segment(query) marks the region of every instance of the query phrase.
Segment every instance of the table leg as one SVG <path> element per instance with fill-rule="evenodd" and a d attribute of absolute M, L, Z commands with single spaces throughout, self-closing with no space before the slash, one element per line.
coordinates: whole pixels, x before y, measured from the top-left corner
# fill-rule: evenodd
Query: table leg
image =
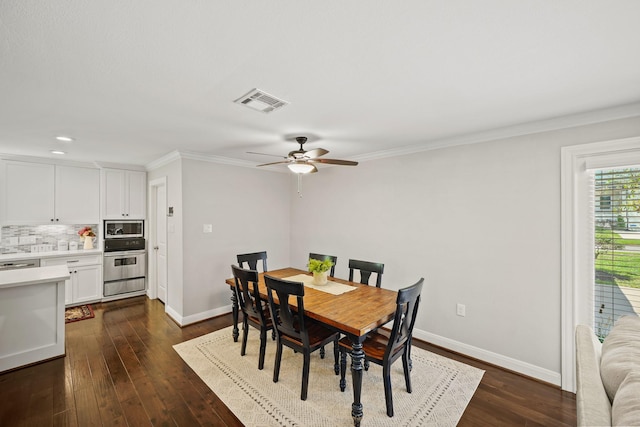
<path fill-rule="evenodd" d="M 232 286 L 231 290 L 232 292 L 231 296 L 232 306 L 233 328 L 233 334 L 232 332 L 234 342 L 237 342 L 239 337 L 238 320 L 239 308 L 237 299 L 235 293 L 235 291 Z"/>
<path fill-rule="evenodd" d="M 352 404 L 352 415 L 355 427 L 359 427 L 363 416 L 363 406 L 361 400 L 364 353 L 362 349 L 362 340 L 364 337 L 354 337 L 352 339 L 352 349 L 351 353 L 352 365 L 351 364 L 352 372 L 354 400 Z"/>

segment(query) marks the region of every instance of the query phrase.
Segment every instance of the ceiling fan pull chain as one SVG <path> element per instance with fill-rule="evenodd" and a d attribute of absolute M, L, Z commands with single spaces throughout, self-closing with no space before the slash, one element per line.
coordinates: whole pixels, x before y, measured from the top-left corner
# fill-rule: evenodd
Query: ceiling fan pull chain
<path fill-rule="evenodd" d="M 302 174 L 300 173 L 297 174 L 298 186 L 298 192 L 299 198 L 302 198 Z"/>

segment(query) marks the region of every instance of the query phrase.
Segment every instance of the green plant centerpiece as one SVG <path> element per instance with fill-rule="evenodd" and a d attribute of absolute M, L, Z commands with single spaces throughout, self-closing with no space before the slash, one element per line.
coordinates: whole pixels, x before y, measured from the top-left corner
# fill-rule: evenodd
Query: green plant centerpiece
<path fill-rule="evenodd" d="M 310 258 L 308 264 L 309 271 L 313 273 L 314 278 L 313 283 L 315 285 L 323 285 L 327 283 L 328 272 L 334 264 L 330 259 L 320 260 Z"/>

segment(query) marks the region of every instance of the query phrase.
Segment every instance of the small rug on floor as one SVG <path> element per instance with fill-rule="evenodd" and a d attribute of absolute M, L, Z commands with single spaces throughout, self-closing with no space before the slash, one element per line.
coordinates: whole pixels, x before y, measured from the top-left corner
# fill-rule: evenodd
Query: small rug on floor
<path fill-rule="evenodd" d="M 94 313 L 91 305 L 80 305 L 80 306 L 65 308 L 65 323 L 68 323 L 88 319 L 94 317 Z"/>
<path fill-rule="evenodd" d="M 318 350 L 312 354 L 307 401 L 300 400 L 302 369 L 302 356 L 285 347 L 283 352 L 279 382 L 273 383 L 273 369 L 276 346 L 269 333 L 264 369 L 258 371 L 259 331 L 250 328 L 246 356 L 240 357 L 242 330 L 239 342 L 233 342 L 232 328 L 229 327 L 173 346 L 178 354 L 246 426 L 353 426 L 351 411 L 353 392 L 350 370 L 347 371 L 347 389 L 340 393 L 338 376 L 334 374 L 332 345 L 327 346 L 326 359 L 320 359 Z M 363 426 L 456 426 L 481 380 L 484 371 L 415 347 L 410 351 L 413 364 L 411 375 L 412 394 L 406 392 L 401 359 L 392 364 L 392 382 L 394 418 L 387 417 L 381 367 L 373 364 L 363 373 L 362 402 L 364 409 Z"/>

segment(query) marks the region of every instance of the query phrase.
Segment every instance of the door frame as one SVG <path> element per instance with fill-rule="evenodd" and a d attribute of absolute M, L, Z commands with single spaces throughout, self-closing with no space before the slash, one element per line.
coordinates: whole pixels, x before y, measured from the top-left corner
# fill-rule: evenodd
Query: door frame
<path fill-rule="evenodd" d="M 147 296 L 151 299 L 157 299 L 158 295 L 158 286 L 156 274 L 157 265 L 155 253 L 153 248 L 156 244 L 156 229 L 158 220 L 156 207 L 157 201 L 157 188 L 164 186 L 166 192 L 167 182 L 167 176 L 149 181 L 148 201 L 149 211 L 148 236 L 149 236 L 148 255 L 149 264 L 148 273 L 148 285 Z M 166 308 L 169 306 L 168 302 L 169 294 L 168 289 L 167 290 L 164 303 Z M 165 205 L 165 213 L 167 207 Z M 168 255 L 168 247 L 167 249 L 167 257 Z M 169 285 L 167 282 L 167 289 Z"/>

